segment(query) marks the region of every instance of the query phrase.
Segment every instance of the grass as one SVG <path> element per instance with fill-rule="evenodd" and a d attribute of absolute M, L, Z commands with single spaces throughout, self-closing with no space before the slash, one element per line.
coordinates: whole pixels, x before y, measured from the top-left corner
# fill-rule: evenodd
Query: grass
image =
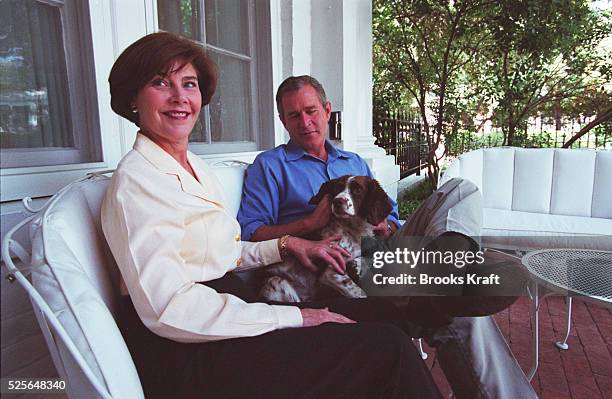
<path fill-rule="evenodd" d="M 411 214 L 415 211 L 418 207 L 433 191 L 433 189 L 429 180 L 425 178 L 425 180 L 412 189 L 410 191 L 403 199 L 399 202 L 398 207 L 400 218 L 405 220 Z"/>

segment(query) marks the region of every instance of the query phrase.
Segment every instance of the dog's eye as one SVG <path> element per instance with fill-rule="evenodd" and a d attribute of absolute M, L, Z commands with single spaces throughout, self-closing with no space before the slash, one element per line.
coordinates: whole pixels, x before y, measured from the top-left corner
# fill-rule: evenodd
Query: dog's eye
<path fill-rule="evenodd" d="M 358 194 L 360 194 L 362 192 L 362 188 L 358 185 L 354 185 L 352 188 L 353 193 Z"/>

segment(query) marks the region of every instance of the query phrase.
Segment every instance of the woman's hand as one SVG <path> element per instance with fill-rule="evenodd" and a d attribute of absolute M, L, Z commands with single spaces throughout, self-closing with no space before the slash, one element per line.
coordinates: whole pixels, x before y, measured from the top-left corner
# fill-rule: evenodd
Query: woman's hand
<path fill-rule="evenodd" d="M 303 321 L 303 327 L 316 326 L 328 322 L 345 324 L 352 323 L 356 323 L 355 321 L 344 316 L 338 313 L 330 312 L 328 308 L 320 309 L 315 309 L 308 308 L 304 309 L 300 309 Z"/>
<path fill-rule="evenodd" d="M 312 271 L 318 271 L 314 261 L 319 260 L 324 262 L 331 266 L 337 273 L 344 274 L 346 267 L 345 257 L 349 257 L 350 253 L 336 243 L 341 239 L 341 235 L 337 234 L 320 241 L 311 241 L 296 237 L 290 236 L 287 240 L 287 249 L 292 255 L 296 257 L 301 264 Z"/>

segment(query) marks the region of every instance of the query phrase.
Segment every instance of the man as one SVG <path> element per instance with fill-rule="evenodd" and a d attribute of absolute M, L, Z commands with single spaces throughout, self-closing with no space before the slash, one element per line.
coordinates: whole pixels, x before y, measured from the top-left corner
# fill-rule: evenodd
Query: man
<path fill-rule="evenodd" d="M 364 160 L 357 154 L 335 148 L 327 139 L 328 122 L 331 114 L 331 104 L 327 101 L 322 86 L 312 77 L 302 77 L 298 80 L 287 80 L 280 88 L 276 99 L 281 119 L 289 132 L 291 139 L 287 145 L 283 145 L 259 155 L 253 164 L 248 168 L 242 204 L 238 217 L 242 227 L 242 236 L 247 240 L 260 241 L 290 235 L 303 235 L 327 225 L 330 214 L 330 199 L 326 197 L 316 208 L 308 203 L 311 197 L 317 193 L 321 185 L 330 180 L 347 174 L 372 176 L 370 169 Z M 377 234 L 387 236 L 396 231 L 399 225 L 396 202 L 392 200 L 393 210 L 386 221 L 377 226 Z M 298 90 L 291 89 L 300 85 Z"/>
<path fill-rule="evenodd" d="M 289 143 L 264 152 L 257 157 L 247 170 L 241 206 L 238 216 L 244 239 L 258 241 L 281 237 L 285 235 L 303 235 L 324 226 L 330 218 L 330 199 L 328 198 L 315 207 L 307 203 L 323 183 L 346 174 L 373 176 L 365 161 L 356 154 L 335 148 L 327 139 L 331 106 L 320 83 L 309 75 L 287 78 L 277 90 L 276 101 L 280 119 L 290 135 Z M 457 398 L 533 398 L 537 397 L 513 356 L 498 328 L 490 317 L 455 317 L 452 322 L 441 327 L 421 328 L 415 335 L 422 336 L 437 349 L 441 365 Z M 444 234 L 478 235 L 480 225 L 479 194 L 474 185 L 466 181 L 456 181 L 452 187 L 444 187 L 413 215 L 395 236 L 420 235 L 438 236 Z M 399 227 L 397 207 L 393 201 L 393 210 L 387 220 L 377 226 L 377 233 L 385 238 L 391 236 Z M 464 220 L 458 222 L 447 217 L 451 208 L 461 208 L 466 216 Z"/>

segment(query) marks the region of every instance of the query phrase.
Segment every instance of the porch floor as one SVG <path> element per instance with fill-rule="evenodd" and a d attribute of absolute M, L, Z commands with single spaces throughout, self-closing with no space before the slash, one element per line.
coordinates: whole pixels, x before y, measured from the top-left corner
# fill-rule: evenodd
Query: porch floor
<path fill-rule="evenodd" d="M 538 370 L 532 381 L 532 385 L 541 399 L 612 399 L 612 311 L 575 297 L 573 301 L 571 330 L 568 340 L 569 350 L 560 350 L 553 343 L 563 338 L 566 330 L 566 318 L 564 297 L 554 296 L 541 301 L 540 316 L 540 361 Z M 526 297 L 521 297 L 514 305 L 494 316 L 500 328 L 523 370 L 527 373 L 531 367 L 531 356 L 532 346 L 531 339 L 530 300 Z M 435 380 L 444 396 L 448 397 L 450 389 L 436 358 L 434 349 L 424 345 L 425 351 L 430 355 L 426 362 L 432 371 Z"/>

